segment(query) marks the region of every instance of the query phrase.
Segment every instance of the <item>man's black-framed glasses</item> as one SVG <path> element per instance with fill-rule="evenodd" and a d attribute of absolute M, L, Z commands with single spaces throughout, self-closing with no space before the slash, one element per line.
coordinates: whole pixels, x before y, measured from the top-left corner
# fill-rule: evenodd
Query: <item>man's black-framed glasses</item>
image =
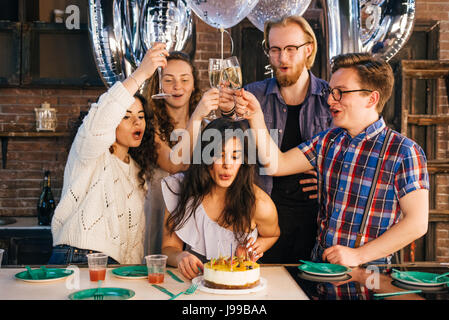
<path fill-rule="evenodd" d="M 298 45 L 290 45 L 283 47 L 285 48 L 281 48 L 274 46 L 269 48 L 265 48 L 265 53 L 271 57 L 276 58 L 280 56 L 282 51 L 286 52 L 288 56 L 294 56 L 300 48 L 306 45 L 312 43 L 309 41 L 297 46 Z"/>
<path fill-rule="evenodd" d="M 327 95 L 331 94 L 333 98 L 335 101 L 339 101 L 341 100 L 344 93 L 359 92 L 373 92 L 373 90 L 363 89 L 350 90 L 342 91 L 341 89 L 337 88 L 323 88 L 322 91 L 322 95 Z"/>

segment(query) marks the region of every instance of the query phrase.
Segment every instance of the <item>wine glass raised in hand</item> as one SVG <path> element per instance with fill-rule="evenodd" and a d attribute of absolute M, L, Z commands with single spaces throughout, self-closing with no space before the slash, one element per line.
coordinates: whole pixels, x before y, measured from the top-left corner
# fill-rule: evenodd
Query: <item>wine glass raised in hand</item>
<path fill-rule="evenodd" d="M 162 67 L 159 66 L 157 69 L 158 74 L 159 92 L 156 94 L 154 94 L 150 97 L 153 99 L 164 99 L 168 97 L 170 97 L 173 95 L 166 93 L 164 93 L 162 87 Z"/>
<path fill-rule="evenodd" d="M 243 81 L 242 80 L 242 74 L 240 66 L 237 57 L 233 56 L 223 60 L 222 82 L 229 83 L 230 88 L 234 90 L 238 90 L 242 88 Z M 245 119 L 236 113 L 236 116 L 232 119 L 238 121 Z"/>
<path fill-rule="evenodd" d="M 209 70 L 208 68 L 210 87 L 219 89 L 220 87 L 221 78 L 222 70 L 222 64 L 223 60 L 222 59 L 210 58 L 209 61 Z M 208 120 L 213 120 L 218 118 L 216 113 L 215 110 L 212 110 L 207 117 Z"/>

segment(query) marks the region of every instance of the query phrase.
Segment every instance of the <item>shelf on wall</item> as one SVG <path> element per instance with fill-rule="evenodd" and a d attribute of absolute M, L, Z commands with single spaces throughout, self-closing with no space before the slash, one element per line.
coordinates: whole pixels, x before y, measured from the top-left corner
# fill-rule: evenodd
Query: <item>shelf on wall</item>
<path fill-rule="evenodd" d="M 70 132 L 0 132 L 1 143 L 2 153 L 2 168 L 6 170 L 7 156 L 9 138 L 17 137 L 24 138 L 36 138 L 59 137 L 66 137 L 70 136 Z"/>

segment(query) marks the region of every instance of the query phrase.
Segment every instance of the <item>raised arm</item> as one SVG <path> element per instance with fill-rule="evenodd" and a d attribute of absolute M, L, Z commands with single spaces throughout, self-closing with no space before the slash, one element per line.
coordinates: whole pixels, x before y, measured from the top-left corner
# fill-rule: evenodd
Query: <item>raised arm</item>
<path fill-rule="evenodd" d="M 249 92 L 242 89 L 240 95 L 236 97 L 236 112 L 246 115 L 244 117 L 248 120 L 256 143 L 259 160 L 266 170 L 266 174 L 276 176 L 284 176 L 303 172 L 314 169 L 303 153 L 296 147 L 285 152 L 281 152 L 276 143 L 270 135 L 265 123 L 263 113 L 257 98 Z"/>
<path fill-rule="evenodd" d="M 219 98 L 219 89 L 212 88 L 205 93 L 195 109 L 189 120 L 186 130 L 179 130 L 180 134 L 179 142 L 172 148 L 169 147 L 167 143 L 163 141 L 156 135 L 156 141 L 159 145 L 157 162 L 160 168 L 172 174 L 185 170 L 189 167 L 195 144 L 200 134 L 202 121 L 212 110 L 216 110 L 218 108 Z"/>
<path fill-rule="evenodd" d="M 97 103 L 92 104 L 88 114 L 84 120 L 75 138 L 74 145 L 78 157 L 81 161 L 85 161 L 96 158 L 105 152 L 114 143 L 116 138 L 115 133 L 117 127 L 125 115 L 127 109 L 135 100 L 134 95 L 140 87 L 141 84 L 152 75 L 158 66 L 164 67 L 167 64 L 165 56 L 169 54 L 165 49 L 165 44 L 156 44 L 153 48 L 147 52 L 142 62 L 135 72 L 121 83 L 117 82 L 105 93 L 100 97 Z"/>

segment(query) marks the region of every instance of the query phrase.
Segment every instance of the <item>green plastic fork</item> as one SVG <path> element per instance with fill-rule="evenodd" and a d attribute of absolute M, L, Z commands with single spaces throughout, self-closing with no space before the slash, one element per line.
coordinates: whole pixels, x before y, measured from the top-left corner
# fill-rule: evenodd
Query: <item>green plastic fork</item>
<path fill-rule="evenodd" d="M 100 292 L 102 280 L 98 280 L 98 286 L 93 296 L 94 298 L 94 300 L 103 300 L 103 293 Z"/>
<path fill-rule="evenodd" d="M 397 269 L 393 268 L 392 271 L 397 273 L 401 275 L 406 278 L 410 279 L 418 283 L 431 283 L 431 282 L 423 280 L 418 279 L 409 274 L 405 271 L 401 271 Z"/>
<path fill-rule="evenodd" d="M 31 266 L 26 266 L 25 268 L 27 269 L 28 273 L 33 280 L 38 280 L 38 279 L 37 275 L 33 273 L 33 270 L 29 267 Z"/>
<path fill-rule="evenodd" d="M 438 279 L 449 275 L 449 272 L 442 274 L 437 276 L 433 279 L 432 280 L 432 281 L 437 282 Z"/>
<path fill-rule="evenodd" d="M 192 284 L 187 290 L 179 293 L 169 299 L 169 300 L 173 300 L 177 298 L 179 296 L 183 294 L 189 295 L 194 293 L 196 290 L 198 286 L 197 284 Z"/>
<path fill-rule="evenodd" d="M 48 272 L 45 266 L 41 266 L 40 269 L 43 271 L 45 279 L 46 278 L 48 278 Z"/>

